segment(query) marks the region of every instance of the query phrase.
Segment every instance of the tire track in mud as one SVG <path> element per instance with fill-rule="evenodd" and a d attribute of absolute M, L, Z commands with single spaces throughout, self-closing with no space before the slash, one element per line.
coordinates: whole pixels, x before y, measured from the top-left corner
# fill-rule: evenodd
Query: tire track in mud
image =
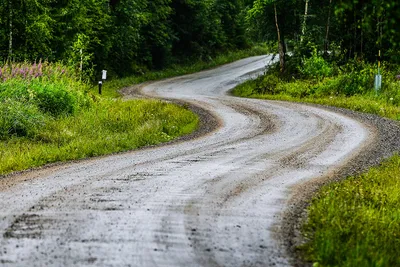
<path fill-rule="evenodd" d="M 235 85 L 262 72 L 271 57 L 261 56 L 243 60 L 212 70 L 148 84 L 139 89 L 147 97 L 157 97 L 187 103 L 195 109 L 204 110 L 202 122 L 206 129 L 215 130 L 205 135 L 182 142 L 173 142 L 167 145 L 71 164 L 63 168 L 45 172 L 36 179 L 23 180 L 0 191 L 0 263 L 6 266 L 18 266 L 28 262 L 33 266 L 71 266 L 75 265 L 96 266 L 286 266 L 291 264 L 283 240 L 280 236 L 283 213 L 287 208 L 294 187 L 338 170 L 361 152 L 363 148 L 374 136 L 361 122 L 335 112 L 304 105 L 236 98 L 226 95 Z M 133 89 L 125 92 L 137 92 Z"/>

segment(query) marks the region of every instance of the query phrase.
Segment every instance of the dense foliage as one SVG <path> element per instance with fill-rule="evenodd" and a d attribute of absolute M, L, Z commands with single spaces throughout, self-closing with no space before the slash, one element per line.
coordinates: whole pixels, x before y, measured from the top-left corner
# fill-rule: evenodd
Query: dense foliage
<path fill-rule="evenodd" d="M 84 0 L 80 1 L 34 0 L 5 0 L 0 3 L 0 60 L 10 59 L 17 61 L 47 59 L 51 61 L 63 61 L 81 70 L 84 76 L 93 78 L 99 69 L 105 68 L 118 75 L 138 74 L 153 68 L 159 69 L 173 63 L 197 60 L 207 60 L 219 52 L 248 46 L 253 41 L 278 41 L 281 58 L 281 70 L 285 70 L 285 59 L 287 50 L 303 56 L 312 53 L 313 47 L 344 62 L 355 57 L 373 61 L 381 49 L 385 59 L 400 61 L 399 51 L 400 37 L 398 22 L 400 18 L 400 3 L 394 0 L 325 0 L 321 1 L 309 0 L 127 0 Z"/>
<path fill-rule="evenodd" d="M 46 123 L 53 118 L 64 116 L 72 115 L 84 107 L 89 107 L 92 101 L 85 92 L 87 86 L 74 77 L 71 71 L 65 67 L 59 64 L 40 63 L 32 65 L 24 64 L 15 64 L 0 66 L 0 108 L 0 140 L 6 140 L 13 136 L 35 138 Z"/>
<path fill-rule="evenodd" d="M 300 58 L 310 56 L 315 49 L 326 58 L 344 64 L 355 58 L 372 62 L 378 59 L 380 49 L 382 53 L 382 59 L 389 60 L 393 63 L 400 63 L 400 55 L 399 51 L 400 43 L 400 2 L 395 0 L 368 0 L 364 1 L 356 0 L 324 0 L 320 1 L 310 0 L 255 0 L 252 8 L 248 11 L 247 18 L 253 38 L 264 41 L 269 40 L 278 40 L 281 59 L 281 69 L 282 73 L 287 68 L 285 60 L 287 51 Z"/>
<path fill-rule="evenodd" d="M 240 0 L 231 1 L 227 0 L 124 0 L 78 0 L 67 1 L 45 0 L 8 0 L 0 2 L 0 60 L 10 58 L 15 61 L 47 59 L 51 61 L 64 61 L 83 71 L 86 76 L 93 77 L 93 70 L 106 68 L 120 75 L 140 73 L 149 68 L 161 68 L 168 64 L 195 59 L 205 59 L 221 51 L 246 47 L 244 16 L 244 3 Z"/>

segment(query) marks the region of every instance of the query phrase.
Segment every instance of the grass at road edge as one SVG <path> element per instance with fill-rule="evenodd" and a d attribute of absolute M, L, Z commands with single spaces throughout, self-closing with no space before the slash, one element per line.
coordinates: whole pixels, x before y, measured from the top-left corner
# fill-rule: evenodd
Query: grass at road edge
<path fill-rule="evenodd" d="M 233 95 L 240 97 L 246 97 L 259 99 L 289 101 L 293 102 L 318 104 L 345 108 L 356 111 L 373 114 L 395 120 L 400 120 L 400 106 L 392 105 L 378 98 L 376 100 L 372 97 L 366 97 L 361 95 L 357 95 L 348 97 L 343 96 L 315 97 L 311 96 L 307 97 L 295 97 L 284 93 L 271 95 L 272 94 L 260 94 L 253 91 L 255 84 L 255 80 L 250 80 L 238 86 L 232 91 Z"/>
<path fill-rule="evenodd" d="M 307 259 L 313 261 L 315 266 L 397 266 L 400 262 L 400 178 L 399 174 L 400 166 L 400 157 L 396 155 L 378 167 L 370 169 L 367 173 L 356 177 L 351 177 L 339 183 L 333 183 L 322 188 L 312 202 L 308 210 L 308 220 L 303 231 L 309 240 L 302 248 L 307 255 Z"/>
<path fill-rule="evenodd" d="M 365 174 L 348 178 L 340 182 L 334 182 L 322 188 L 313 199 L 308 209 L 308 218 L 304 225 L 303 233 L 307 242 L 300 249 L 306 261 L 314 262 L 314 266 L 397 266 L 400 262 L 400 155 L 395 155 L 380 166 L 371 169 Z M 285 93 L 274 95 L 254 93 L 255 81 L 248 81 L 234 89 L 233 94 L 236 96 L 263 99 L 313 103 L 334 106 L 375 114 L 395 120 L 400 120 L 400 108 L 395 105 L 390 105 L 385 102 L 363 96 L 346 97 L 342 96 L 326 97 L 294 97 Z"/>
<path fill-rule="evenodd" d="M 136 100 L 128 101 L 103 99 L 101 104 L 94 105 L 91 109 L 85 110 L 76 115 L 52 120 L 44 126 L 34 140 L 28 138 L 14 137 L 0 143 L 0 175 L 44 165 L 50 163 L 81 159 L 91 157 L 126 151 L 145 146 L 158 144 L 192 132 L 197 128 L 199 119 L 193 112 L 183 107 L 157 100 Z"/>
<path fill-rule="evenodd" d="M 86 158 L 131 150 L 141 147 L 169 141 L 183 135 L 191 133 L 198 127 L 199 118 L 188 109 L 172 104 L 154 100 L 131 100 L 127 101 L 117 100 L 120 96 L 118 90 L 128 86 L 152 80 L 157 80 L 192 73 L 251 56 L 266 54 L 271 50 L 265 45 L 260 45 L 246 50 L 232 51 L 205 62 L 201 61 L 189 64 L 172 66 L 166 69 L 158 71 L 151 71 L 139 76 L 134 76 L 108 81 L 104 84 L 102 97 L 97 97 L 97 87 L 93 87 L 89 90 L 94 100 L 94 104 L 72 116 L 63 116 L 55 118 L 47 118 L 38 132 L 27 137 L 15 136 L 0 141 L 0 176 L 52 163 Z M 14 92 L 18 90 L 10 90 Z"/>

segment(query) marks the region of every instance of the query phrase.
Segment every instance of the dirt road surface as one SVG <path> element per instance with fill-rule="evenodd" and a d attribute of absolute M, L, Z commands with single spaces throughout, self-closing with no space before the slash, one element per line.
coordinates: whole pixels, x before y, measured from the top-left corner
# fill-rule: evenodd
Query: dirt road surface
<path fill-rule="evenodd" d="M 360 122 L 329 110 L 297 104 L 237 98 L 227 95 L 228 91 L 243 80 L 262 72 L 270 57 L 263 56 L 246 59 L 212 70 L 150 84 L 141 90 L 147 96 L 181 100 L 206 109 L 217 118 L 219 125 L 212 133 L 187 141 L 111 156 L 28 173 L 0 180 L 0 265 L 5 266 L 288 266 L 290 262 L 280 238 L 281 220 L 294 186 L 331 173 L 353 159 L 374 137 L 374 132 Z"/>

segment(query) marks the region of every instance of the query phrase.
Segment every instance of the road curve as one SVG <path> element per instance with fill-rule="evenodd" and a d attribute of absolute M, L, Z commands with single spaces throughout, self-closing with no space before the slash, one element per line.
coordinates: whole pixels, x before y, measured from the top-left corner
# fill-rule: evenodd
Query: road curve
<path fill-rule="evenodd" d="M 331 173 L 350 161 L 373 139 L 374 133 L 361 123 L 343 115 L 319 108 L 289 103 L 237 98 L 225 94 L 235 85 L 255 74 L 262 72 L 271 57 L 261 56 L 246 59 L 212 70 L 150 84 L 142 89 L 143 94 L 154 97 L 182 100 L 206 109 L 217 117 L 221 125 L 216 131 L 194 140 L 71 164 L 53 169 L 39 171 L 0 180 L 0 265 L 5 266 L 252 266 L 291 265 L 279 236 L 281 216 L 292 193 L 293 186 Z M 20 181 L 14 184 L 9 179 Z"/>

